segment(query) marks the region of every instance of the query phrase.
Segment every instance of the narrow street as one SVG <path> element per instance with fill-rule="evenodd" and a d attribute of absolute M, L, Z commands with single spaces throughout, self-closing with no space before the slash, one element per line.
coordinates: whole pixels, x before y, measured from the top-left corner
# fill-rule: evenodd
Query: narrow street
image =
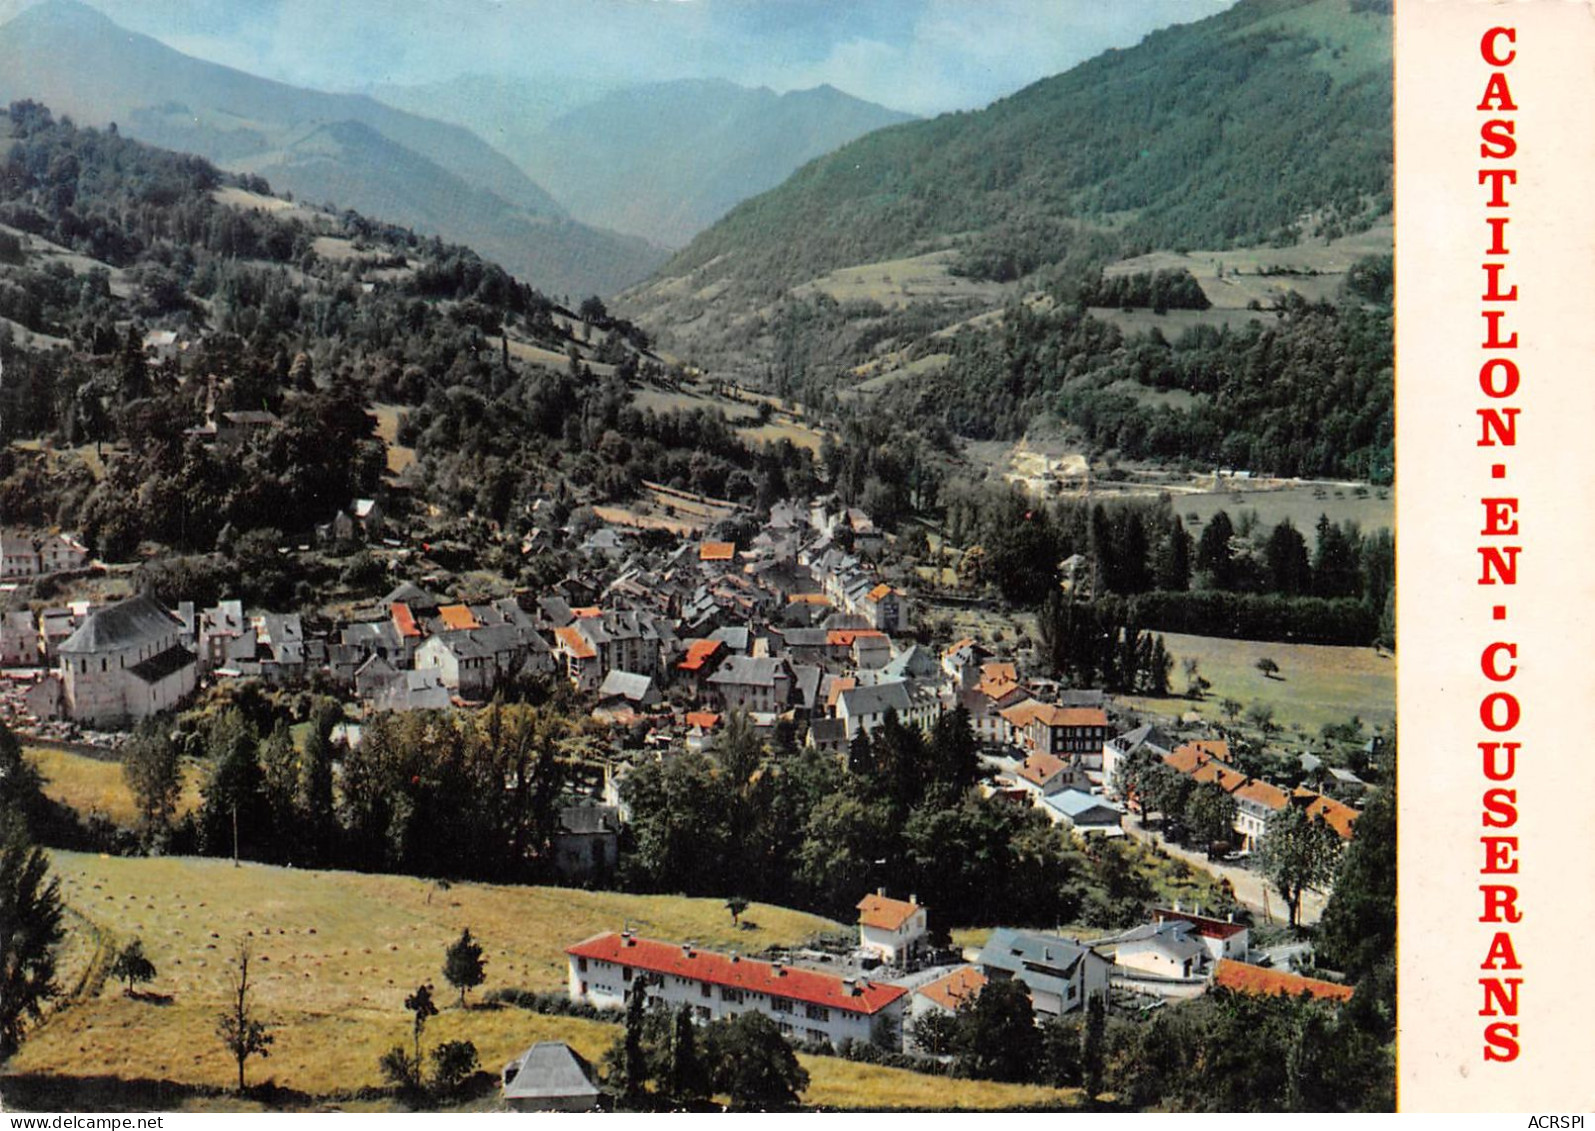
<path fill-rule="evenodd" d="M 1260 923 L 1269 922 L 1283 924 L 1288 922 L 1288 908 L 1279 893 L 1265 882 L 1260 874 L 1237 864 L 1229 864 L 1208 860 L 1205 853 L 1181 847 L 1165 840 L 1155 831 L 1142 828 L 1134 819 L 1126 819 L 1125 828 L 1128 835 L 1140 842 L 1154 844 L 1170 855 L 1182 859 L 1194 867 L 1228 881 L 1238 901 L 1254 912 Z M 1302 898 L 1301 921 L 1303 925 L 1314 925 L 1320 917 L 1327 901 L 1327 894 L 1309 889 Z"/>

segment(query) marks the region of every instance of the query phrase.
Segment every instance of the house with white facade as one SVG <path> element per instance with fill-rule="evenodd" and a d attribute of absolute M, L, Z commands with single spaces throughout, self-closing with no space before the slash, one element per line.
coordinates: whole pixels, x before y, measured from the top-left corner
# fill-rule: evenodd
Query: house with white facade
<path fill-rule="evenodd" d="M 860 686 L 842 691 L 837 700 L 836 718 L 844 723 L 848 742 L 862 733 L 874 730 L 883 723 L 888 712 L 893 712 L 906 724 L 913 706 L 907 683 L 892 682 L 867 686 Z"/>
<path fill-rule="evenodd" d="M 708 690 L 724 710 L 765 714 L 783 711 L 788 705 L 793 684 L 793 673 L 787 662 L 779 658 L 730 655 L 706 681 Z"/>
<path fill-rule="evenodd" d="M 1155 908 L 1152 913 L 1155 921 L 1181 921 L 1191 925 L 1197 937 L 1208 951 L 1213 961 L 1228 959 L 1245 962 L 1249 952 L 1249 929 L 1246 924 L 1234 922 L 1233 915 L 1225 920 L 1182 910 L 1177 903 L 1175 909 Z"/>
<path fill-rule="evenodd" d="M 927 910 L 912 896 L 906 901 L 888 898 L 883 887 L 875 893 L 866 896 L 856 905 L 859 912 L 860 949 L 876 956 L 889 965 L 901 966 L 926 945 L 928 934 Z"/>
<path fill-rule="evenodd" d="M 1109 988 L 1110 963 L 1090 947 L 1065 937 L 1000 928 L 992 933 L 975 962 L 988 980 L 1016 979 L 1024 983 L 1029 991 L 1034 1011 L 1040 1020 L 1083 1010 L 1092 997 L 1102 997 L 1105 1003 Z"/>
<path fill-rule="evenodd" d="M 673 1010 L 687 1004 L 700 1023 L 756 1011 L 775 1021 L 781 1032 L 794 1041 L 828 1042 L 838 1046 L 842 1041 L 869 1042 L 882 1030 L 900 1034 L 909 991 L 904 987 L 861 978 L 849 978 L 793 966 L 700 949 L 690 943 L 675 944 L 643 938 L 629 932 L 607 932 L 567 947 L 569 998 L 603 1007 L 622 1007 L 637 978 L 648 978 L 647 994 Z"/>

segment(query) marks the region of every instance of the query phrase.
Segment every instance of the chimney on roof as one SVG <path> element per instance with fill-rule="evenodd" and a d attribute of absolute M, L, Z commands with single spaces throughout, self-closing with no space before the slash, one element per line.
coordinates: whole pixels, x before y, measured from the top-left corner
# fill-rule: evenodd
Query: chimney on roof
<path fill-rule="evenodd" d="M 771 966 L 774 976 L 780 977 L 785 975 L 785 966 L 780 960 L 772 962 Z"/>
<path fill-rule="evenodd" d="M 886 898 L 886 888 L 883 886 L 877 888 L 877 895 L 882 898 Z"/>
<path fill-rule="evenodd" d="M 734 964 L 740 962 L 740 954 L 734 951 L 730 955 L 730 961 Z"/>
<path fill-rule="evenodd" d="M 918 903 L 917 894 L 911 894 L 910 896 L 909 903 L 917 907 Z"/>
<path fill-rule="evenodd" d="M 681 948 L 682 952 L 685 957 L 693 957 L 693 949 L 691 943 L 682 943 Z"/>

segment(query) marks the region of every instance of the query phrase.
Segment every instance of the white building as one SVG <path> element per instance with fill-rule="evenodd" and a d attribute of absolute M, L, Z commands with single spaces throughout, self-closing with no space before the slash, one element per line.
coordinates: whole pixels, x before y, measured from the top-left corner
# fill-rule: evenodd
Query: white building
<path fill-rule="evenodd" d="M 989 981 L 1013 978 L 1023 982 L 1028 989 L 1034 1011 L 1039 1019 L 1060 1016 L 1083 1009 L 1092 997 L 1106 998 L 1109 990 L 1111 964 L 1091 948 L 1075 940 L 1061 937 L 1000 928 L 992 933 L 976 962 Z"/>
<path fill-rule="evenodd" d="M 1176 904 L 1175 909 L 1157 908 L 1152 911 L 1155 921 L 1182 921 L 1190 924 L 1213 960 L 1228 959 L 1243 962 L 1247 961 L 1249 949 L 1249 929 L 1246 924 L 1234 922 L 1233 917 L 1221 919 L 1184 911 Z"/>
<path fill-rule="evenodd" d="M 175 706 L 195 689 L 197 675 L 196 656 L 182 645 L 183 623 L 146 596 L 137 596 L 95 612 L 59 648 L 59 674 L 63 687 L 65 712 L 73 719 L 97 725 L 125 725 Z"/>
<path fill-rule="evenodd" d="M 570 998 L 599 1006 L 622 1007 L 637 977 L 649 977 L 648 995 L 673 1009 L 688 1004 L 697 1020 L 705 1022 L 753 1011 L 770 1017 L 790 1040 L 815 1042 L 870 1041 L 884 1024 L 894 1049 L 899 1042 L 908 989 L 860 978 L 846 978 L 774 962 L 762 961 L 639 937 L 629 933 L 607 932 L 567 948 Z"/>
<path fill-rule="evenodd" d="M 928 933 L 927 912 L 912 895 L 908 901 L 887 898 L 883 887 L 875 893 L 864 897 L 858 904 L 861 949 L 874 954 L 889 965 L 900 966 L 924 946 Z"/>

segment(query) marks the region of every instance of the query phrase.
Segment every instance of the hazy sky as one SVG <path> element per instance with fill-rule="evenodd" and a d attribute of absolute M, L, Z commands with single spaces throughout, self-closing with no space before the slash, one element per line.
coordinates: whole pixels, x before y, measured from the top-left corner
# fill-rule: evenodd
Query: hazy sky
<path fill-rule="evenodd" d="M 1130 46 L 1156 27 L 1203 18 L 1230 6 L 1235 0 L 88 0 L 117 21 L 191 54 L 286 82 L 346 90 L 377 83 L 425 83 L 476 72 L 535 78 L 555 74 L 609 82 L 712 76 L 785 90 L 827 83 L 864 98 L 920 114 L 977 107 L 1110 48 Z M 0 0 L 1 17 L 31 1 Z"/>

